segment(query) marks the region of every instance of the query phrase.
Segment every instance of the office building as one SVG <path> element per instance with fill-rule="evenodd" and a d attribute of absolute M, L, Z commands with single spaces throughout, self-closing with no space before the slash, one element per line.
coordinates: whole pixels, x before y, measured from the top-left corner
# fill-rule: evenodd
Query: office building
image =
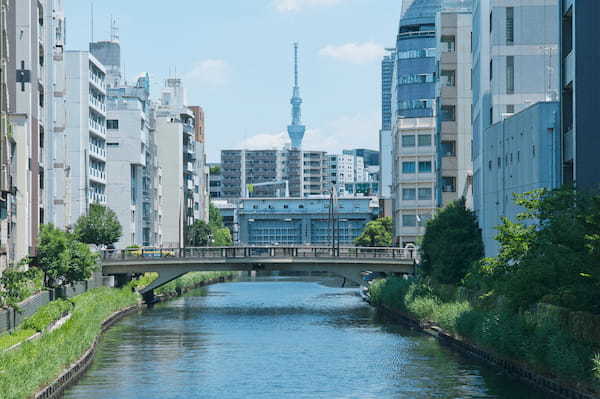
<path fill-rule="evenodd" d="M 207 165 L 209 168 L 209 196 L 211 200 L 220 200 L 223 196 L 223 179 L 222 168 L 220 163 L 210 163 Z"/>
<path fill-rule="evenodd" d="M 326 196 L 310 198 L 285 198 L 241 199 L 236 218 L 239 225 L 239 240 L 241 244 L 252 245 L 272 245 L 276 243 L 280 245 L 331 245 L 332 226 L 329 216 L 330 199 Z M 336 203 L 336 241 L 339 233 L 340 245 L 352 245 L 355 238 L 361 234 L 366 224 L 378 216 L 378 201 L 371 198 L 339 198 Z"/>
<path fill-rule="evenodd" d="M 8 82 L 9 76 L 7 68 L 11 54 L 15 50 L 10 46 L 9 37 L 9 31 L 14 24 L 14 20 L 10 29 L 8 23 L 9 7 L 10 5 L 8 0 L 0 0 L 0 274 L 6 269 L 11 261 L 10 247 L 9 242 L 10 206 L 12 199 L 10 193 L 10 151 L 11 143 L 8 138 L 12 135 L 12 127 L 9 121 L 9 93 Z"/>
<path fill-rule="evenodd" d="M 467 201 L 467 205 L 472 205 L 472 172 L 471 149 L 472 134 L 471 119 L 472 92 L 471 87 L 471 65 L 472 1 L 445 0 L 436 18 L 437 62 L 439 66 L 437 84 L 437 132 L 436 136 L 437 166 L 436 202 L 438 207 L 443 207 L 463 196 Z"/>
<path fill-rule="evenodd" d="M 485 166 L 483 172 L 483 203 L 479 211 L 480 223 L 486 227 L 482 229 L 486 256 L 497 256 L 498 244 L 495 238 L 498 232 L 495 227 L 501 224 L 501 220 L 504 216 L 516 222 L 518 214 L 525 210 L 514 203 L 513 194 L 520 194 L 538 189 L 552 189 L 560 186 L 560 143 L 559 102 L 539 102 L 491 126 L 484 131 L 485 138 L 482 159 Z"/>
<path fill-rule="evenodd" d="M 600 2 L 592 0 L 566 0 L 561 2 L 560 20 L 561 28 L 560 65 L 562 65 L 560 78 L 561 86 L 561 104 L 562 168 L 563 182 L 584 189 L 598 189 L 600 185 L 600 162 L 598 156 L 600 152 L 600 136 L 597 132 L 597 113 L 600 108 L 598 93 L 600 86 L 596 60 L 600 59 L 600 48 L 597 42 L 597 24 L 600 19 Z"/>
<path fill-rule="evenodd" d="M 473 93 L 473 178 L 473 194 L 474 208 L 479 218 L 480 227 L 484 232 L 491 231 L 496 226 L 487 224 L 489 219 L 481 216 L 487 213 L 484 208 L 484 176 L 486 167 L 483 156 L 484 149 L 489 147 L 485 132 L 492 125 L 538 102 L 553 101 L 558 100 L 559 64 L 558 48 L 559 30 L 559 0 L 523 0 L 511 2 L 500 0 L 475 0 L 473 11 L 473 71 L 472 75 Z"/>
<path fill-rule="evenodd" d="M 437 182 L 435 137 L 436 133 L 435 103 L 436 93 L 436 15 L 440 8 L 440 0 L 416 0 L 404 3 L 397 37 L 393 75 L 392 102 L 392 180 L 391 196 L 393 201 L 394 240 L 397 245 L 415 244 L 424 233 L 424 225 L 436 209 L 434 194 Z"/>

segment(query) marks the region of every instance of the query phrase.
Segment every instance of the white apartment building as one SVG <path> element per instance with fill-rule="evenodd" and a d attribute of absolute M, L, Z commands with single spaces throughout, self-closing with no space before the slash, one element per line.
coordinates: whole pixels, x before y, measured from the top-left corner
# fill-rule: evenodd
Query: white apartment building
<path fill-rule="evenodd" d="M 66 179 L 65 198 L 67 205 L 66 215 L 64 224 L 57 223 L 58 227 L 66 228 L 73 225 L 81 215 L 85 215 L 91 203 L 107 204 L 106 188 L 107 184 L 106 119 L 107 108 L 106 103 L 107 89 L 105 81 L 106 71 L 103 65 L 92 55 L 86 51 L 66 51 L 65 56 L 67 96 L 67 112 L 66 135 L 68 139 L 68 146 L 65 162 L 69 171 Z"/>
<path fill-rule="evenodd" d="M 8 113 L 10 117 L 11 133 L 6 143 L 1 143 L 9 147 L 6 162 L 11 166 L 3 172 L 10 175 L 5 179 L 6 185 L 1 189 L 10 191 L 9 202 L 7 206 L 8 228 L 6 250 L 9 256 L 9 262 L 15 262 L 27 256 L 34 255 L 40 224 L 44 223 L 44 168 L 43 139 L 47 125 L 47 115 L 45 111 L 49 90 L 46 69 L 54 60 L 45 57 L 47 46 L 53 45 L 46 42 L 48 29 L 47 16 L 52 13 L 53 3 L 45 0 L 21 0 L 11 3 L 7 18 L 6 32 L 10 49 L 7 49 L 8 58 L 6 68 L 16 79 L 7 79 L 8 105 Z"/>
<path fill-rule="evenodd" d="M 394 204 L 394 222 L 396 243 L 403 247 L 410 243 L 415 244 L 424 233 L 426 223 L 436 210 L 436 201 L 434 197 L 437 183 L 436 166 L 436 148 L 434 139 L 436 131 L 436 117 L 424 117 L 422 118 L 400 118 L 396 120 L 393 129 L 393 143 L 394 147 L 392 197 Z"/>
<path fill-rule="evenodd" d="M 181 247 L 185 245 L 185 229 L 196 221 L 194 211 L 201 206 L 194 195 L 196 188 L 198 168 L 196 162 L 203 161 L 204 155 L 196 152 L 203 151 L 203 146 L 196 146 L 195 135 L 195 114 L 186 104 L 184 88 L 180 79 L 168 78 L 159 103 L 156 110 L 156 143 L 158 150 L 158 164 L 162 174 L 162 200 L 160 204 L 162 211 L 159 222 L 162 227 L 162 242 L 165 247 Z"/>

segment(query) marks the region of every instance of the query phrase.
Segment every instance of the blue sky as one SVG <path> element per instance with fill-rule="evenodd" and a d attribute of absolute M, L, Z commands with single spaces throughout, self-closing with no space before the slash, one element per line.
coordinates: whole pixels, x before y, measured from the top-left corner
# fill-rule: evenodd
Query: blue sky
<path fill-rule="evenodd" d="M 218 161 L 221 149 L 248 147 L 273 147 L 287 139 L 286 128 L 290 121 L 290 99 L 292 92 L 292 42 L 300 42 L 301 68 L 301 93 L 304 100 L 303 120 L 307 127 L 305 148 L 338 152 L 345 148 L 364 147 L 376 149 L 380 116 L 380 61 L 385 47 L 394 46 L 402 0 L 169 0 L 94 0 L 94 40 L 108 40 L 110 31 L 110 15 L 118 17 L 125 75 L 131 80 L 143 72 L 149 72 L 153 83 L 153 97 L 158 97 L 164 80 L 170 73 L 184 79 L 189 105 L 202 105 L 206 111 L 207 154 L 209 161 Z M 68 49 L 87 49 L 90 36 L 90 0 L 65 0 Z"/>

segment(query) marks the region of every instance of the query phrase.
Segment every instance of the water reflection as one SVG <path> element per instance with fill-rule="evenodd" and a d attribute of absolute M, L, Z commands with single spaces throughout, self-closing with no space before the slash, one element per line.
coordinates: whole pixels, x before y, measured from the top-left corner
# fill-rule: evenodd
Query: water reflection
<path fill-rule="evenodd" d="M 479 364 L 466 360 L 442 347 L 433 339 L 397 325 L 386 323 L 356 295 L 358 291 L 326 287 L 313 282 L 273 280 L 267 281 L 230 283 L 213 286 L 126 319 L 108 332 L 100 345 L 96 361 L 82 381 L 66 393 L 66 398 L 317 398 L 541 398 L 545 397 Z"/>

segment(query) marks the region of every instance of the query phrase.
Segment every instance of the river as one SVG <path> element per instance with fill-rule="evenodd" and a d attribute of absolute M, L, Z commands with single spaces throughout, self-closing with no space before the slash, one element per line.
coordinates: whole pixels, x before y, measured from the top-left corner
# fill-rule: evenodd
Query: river
<path fill-rule="evenodd" d="M 375 311 L 357 296 L 357 290 L 326 287 L 317 283 L 272 278 L 251 282 L 238 282 L 215 285 L 186 296 L 141 312 L 122 321 L 106 333 L 99 346 L 95 362 L 85 376 L 64 394 L 67 399 L 198 398 L 210 399 L 251 398 L 506 398 L 541 399 L 545 396 L 504 376 L 496 370 L 467 359 L 441 346 L 432 338 L 379 319 Z"/>

